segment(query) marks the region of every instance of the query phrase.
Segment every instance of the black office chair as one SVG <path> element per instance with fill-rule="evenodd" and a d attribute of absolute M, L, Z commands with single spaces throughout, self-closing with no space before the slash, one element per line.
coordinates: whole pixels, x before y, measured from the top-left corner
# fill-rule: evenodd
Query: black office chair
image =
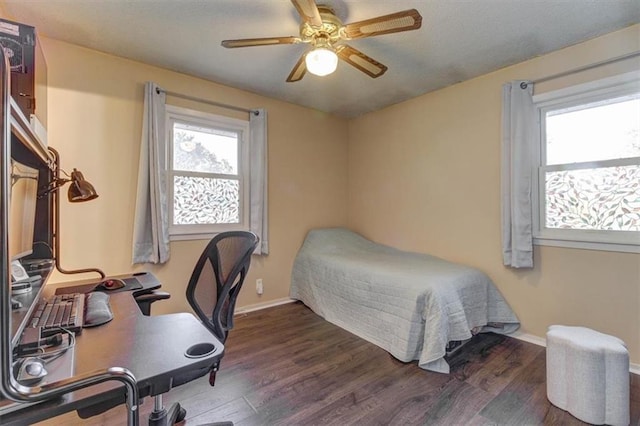
<path fill-rule="evenodd" d="M 189 303 L 202 322 L 221 342 L 225 342 L 229 332 L 233 327 L 233 317 L 237 298 L 250 266 L 251 256 L 259 240 L 254 233 L 243 231 L 231 231 L 218 234 L 209 242 L 196 264 L 187 287 L 186 296 Z M 154 409 L 149 418 L 149 426 L 166 425 L 171 425 L 184 419 L 186 412 L 178 403 L 174 403 L 168 410 L 164 409 L 162 402 L 162 395 L 156 395 L 154 402 Z M 215 377 L 219 367 L 219 361 L 211 368 L 209 382 L 212 387 L 215 383 Z M 178 383 L 174 382 L 175 386 L 191 380 L 197 377 L 186 377 Z"/>

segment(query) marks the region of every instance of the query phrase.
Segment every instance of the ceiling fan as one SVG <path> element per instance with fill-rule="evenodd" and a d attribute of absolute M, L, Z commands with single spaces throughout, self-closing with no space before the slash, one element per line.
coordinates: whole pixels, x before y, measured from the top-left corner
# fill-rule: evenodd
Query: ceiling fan
<path fill-rule="evenodd" d="M 379 77 L 387 71 L 388 67 L 343 42 L 350 40 L 405 31 L 414 30 L 421 27 L 422 18 L 417 10 L 412 9 L 348 24 L 343 24 L 330 7 L 316 4 L 314 0 L 291 0 L 302 19 L 299 36 L 278 37 L 226 40 L 222 41 L 222 46 L 227 48 L 306 43 L 311 45 L 310 49 L 300 58 L 287 78 L 286 82 L 295 82 L 301 80 L 307 71 L 320 76 L 327 75 L 335 71 L 339 58 L 373 78 Z"/>

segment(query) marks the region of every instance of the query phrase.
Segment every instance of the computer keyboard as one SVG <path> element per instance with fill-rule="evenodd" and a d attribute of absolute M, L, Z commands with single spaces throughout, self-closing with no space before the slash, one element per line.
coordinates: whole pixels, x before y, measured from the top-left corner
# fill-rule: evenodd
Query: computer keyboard
<path fill-rule="evenodd" d="M 31 318 L 30 327 L 37 328 L 41 328 L 41 336 L 45 337 L 60 332 L 62 328 L 72 332 L 80 332 L 84 324 L 85 308 L 85 299 L 86 295 L 81 293 L 72 293 L 56 295 L 49 299 L 39 302 L 34 313 Z"/>

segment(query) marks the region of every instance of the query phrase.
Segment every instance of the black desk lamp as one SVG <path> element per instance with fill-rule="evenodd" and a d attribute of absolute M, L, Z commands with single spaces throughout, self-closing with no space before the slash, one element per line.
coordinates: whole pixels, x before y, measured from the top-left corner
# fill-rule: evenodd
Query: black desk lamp
<path fill-rule="evenodd" d="M 66 270 L 60 266 L 60 240 L 59 236 L 60 224 L 60 212 L 59 189 L 67 183 L 71 183 L 68 192 L 68 200 L 73 203 L 92 200 L 99 197 L 93 185 L 86 180 L 81 172 L 74 168 L 69 178 L 60 178 L 59 155 L 55 149 L 48 147 L 49 151 L 53 154 L 55 163 L 54 178 L 38 196 L 41 197 L 51 194 L 53 198 L 54 210 L 53 235 L 54 240 L 53 257 L 54 255 L 56 269 L 61 273 L 66 274 L 76 274 L 92 272 L 98 273 L 103 280 L 106 276 L 102 270 L 95 268 L 89 268 L 73 270 Z M 68 176 L 67 172 L 63 172 Z"/>
<path fill-rule="evenodd" d="M 92 184 L 85 180 L 81 172 L 74 168 L 71 174 L 71 185 L 68 190 L 68 198 L 70 202 L 77 202 L 88 201 L 97 198 L 98 196 Z"/>

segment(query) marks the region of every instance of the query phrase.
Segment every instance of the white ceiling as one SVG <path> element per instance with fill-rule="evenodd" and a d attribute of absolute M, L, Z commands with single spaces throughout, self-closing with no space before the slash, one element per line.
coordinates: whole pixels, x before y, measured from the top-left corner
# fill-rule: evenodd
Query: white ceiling
<path fill-rule="evenodd" d="M 418 9 L 423 18 L 422 29 L 350 41 L 351 46 L 390 67 L 384 76 L 373 79 L 342 61 L 335 73 L 326 77 L 317 77 L 307 73 L 301 82 L 285 83 L 286 77 L 308 45 L 287 45 L 226 49 L 219 44 L 224 39 L 252 38 L 276 36 L 297 36 L 300 20 L 290 0 L 0 0 L 8 14 L 18 21 L 35 26 L 41 35 L 181 72 L 282 100 L 347 117 L 357 116 L 500 68 L 640 22 L 640 0 L 319 0 L 318 3 L 330 5 L 345 24 L 412 8 Z"/>

